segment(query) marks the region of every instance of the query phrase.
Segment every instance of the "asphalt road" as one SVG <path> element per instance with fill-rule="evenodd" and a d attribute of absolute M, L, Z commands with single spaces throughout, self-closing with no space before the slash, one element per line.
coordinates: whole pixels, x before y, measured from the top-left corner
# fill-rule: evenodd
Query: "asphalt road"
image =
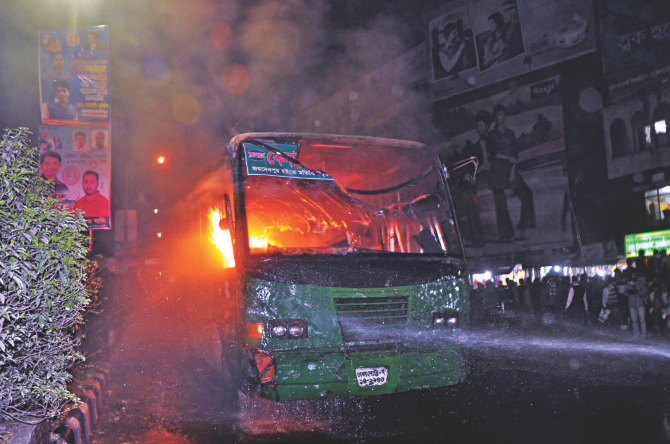
<path fill-rule="evenodd" d="M 509 329 L 463 333 L 455 338 L 467 348 L 471 370 L 467 382 L 457 387 L 367 398 L 278 404 L 270 403 L 238 413 L 231 408 L 231 392 L 226 390 L 218 373 L 203 357 L 208 316 L 218 315 L 209 301 L 197 301 L 179 278 L 116 285 L 105 312 L 89 324 L 87 341 L 90 351 L 108 342 L 112 330 L 113 344 L 102 347 L 112 362 L 110 397 L 93 440 L 94 444 L 142 443 L 181 444 L 292 442 L 335 442 L 368 443 L 404 442 L 615 443 L 649 443 L 670 442 L 670 341 L 656 338 L 636 342 L 625 333 L 590 327 L 524 331 Z"/>

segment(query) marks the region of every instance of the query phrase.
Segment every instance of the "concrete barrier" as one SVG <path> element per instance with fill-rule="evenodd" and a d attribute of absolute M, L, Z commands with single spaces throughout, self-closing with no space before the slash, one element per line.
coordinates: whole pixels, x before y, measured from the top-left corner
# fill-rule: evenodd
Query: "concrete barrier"
<path fill-rule="evenodd" d="M 75 381 L 70 384 L 70 390 L 78 396 L 82 401 L 75 405 L 66 413 L 63 421 L 53 430 L 52 434 L 57 437 L 58 444 L 88 444 L 92 440 L 93 432 L 98 426 L 104 404 L 103 400 L 106 396 L 106 386 L 110 372 L 110 367 L 108 363 L 98 364 L 96 369 L 86 372 L 83 381 Z M 49 444 L 54 441 L 45 440 L 29 444 Z M 27 444 L 29 443 L 20 442 L 16 444 Z"/>

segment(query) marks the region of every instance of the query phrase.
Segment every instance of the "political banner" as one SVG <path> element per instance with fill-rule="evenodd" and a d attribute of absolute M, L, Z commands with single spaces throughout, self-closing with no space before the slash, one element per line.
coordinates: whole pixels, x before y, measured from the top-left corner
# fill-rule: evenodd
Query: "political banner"
<path fill-rule="evenodd" d="M 448 138 L 447 142 L 437 147 L 441 160 L 448 165 L 473 157 L 478 157 L 479 167 L 475 185 L 466 177 L 452 174 L 454 200 L 468 256 L 473 258 L 570 246 L 572 239 L 568 193 L 568 182 L 564 159 L 565 152 L 563 112 L 558 91 L 559 79 L 555 76 L 538 83 L 508 91 L 455 108 L 442 111 L 443 120 L 436 122 Z"/>
<path fill-rule="evenodd" d="M 89 229 L 111 229 L 110 205 L 111 187 L 111 135 L 109 127 L 57 127 L 41 126 L 39 130 L 39 166 L 42 177 L 55 183 L 55 191 L 58 198 L 70 209 L 83 212 Z"/>
<path fill-rule="evenodd" d="M 426 53 L 428 64 L 431 95 L 435 101 L 459 94 L 595 51 L 596 41 L 592 1 L 585 0 L 452 0 L 434 13 L 426 16 Z"/>
<path fill-rule="evenodd" d="M 64 126 L 110 126 L 109 70 L 108 34 L 106 25 L 73 29 L 43 30 L 39 31 L 39 65 L 41 118 L 42 124 Z"/>

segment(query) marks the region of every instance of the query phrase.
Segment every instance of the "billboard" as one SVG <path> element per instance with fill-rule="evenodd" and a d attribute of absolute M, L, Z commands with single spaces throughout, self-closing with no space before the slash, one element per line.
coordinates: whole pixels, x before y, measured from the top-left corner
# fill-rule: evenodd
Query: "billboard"
<path fill-rule="evenodd" d="M 649 232 L 645 233 L 631 234 L 625 236 L 625 251 L 626 257 L 637 257 L 639 250 L 645 250 L 645 256 L 652 256 L 654 250 L 670 250 L 670 230 L 662 230 L 664 231 Z"/>
<path fill-rule="evenodd" d="M 467 254 L 472 258 L 526 251 L 536 251 L 572 245 L 567 173 L 564 160 L 565 155 L 563 112 L 558 90 L 559 77 L 552 77 L 541 82 L 511 90 L 442 112 L 443 120 L 436 123 L 449 139 L 437 148 L 442 161 L 448 165 L 475 156 L 481 161 L 475 185 L 454 175 L 453 195 Z"/>
<path fill-rule="evenodd" d="M 662 80 L 670 76 L 670 3 L 666 0 L 651 0 L 641 3 L 637 0 L 619 0 L 615 2 L 599 0 L 598 5 L 600 30 L 603 48 L 603 57 L 605 76 L 609 89 L 614 92 L 651 80 Z"/>
<path fill-rule="evenodd" d="M 110 205 L 111 185 L 111 135 L 109 127 L 69 127 L 61 126 L 55 127 L 41 126 L 39 130 L 39 139 L 38 144 L 40 155 L 39 167 L 43 178 L 54 181 L 57 196 L 66 206 L 74 211 L 83 211 L 89 229 L 111 229 Z"/>
<path fill-rule="evenodd" d="M 577 0 L 453 0 L 426 19 L 426 49 L 432 98 L 438 100 L 484 86 L 595 51 L 596 41 L 592 1 Z"/>
<path fill-rule="evenodd" d="M 51 30 L 39 30 L 39 65 L 41 117 L 42 123 L 48 125 L 77 126 L 110 126 L 109 71 L 108 33 L 106 25 L 73 29 Z"/>

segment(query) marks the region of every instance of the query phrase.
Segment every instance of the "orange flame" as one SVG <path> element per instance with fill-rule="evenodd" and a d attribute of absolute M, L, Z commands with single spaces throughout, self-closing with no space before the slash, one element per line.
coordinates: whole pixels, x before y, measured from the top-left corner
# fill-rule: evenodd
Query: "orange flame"
<path fill-rule="evenodd" d="M 258 236 L 254 236 L 250 235 L 249 240 L 249 242 L 250 248 L 267 249 L 268 243 L 268 238 L 264 235 Z"/>
<path fill-rule="evenodd" d="M 222 218 L 220 213 L 216 210 L 212 209 L 209 216 L 212 224 L 212 236 L 210 239 L 213 244 L 218 248 L 223 257 L 223 268 L 230 268 L 235 267 L 235 262 L 233 252 L 231 235 L 229 230 L 223 230 L 219 227 L 219 223 Z"/>

